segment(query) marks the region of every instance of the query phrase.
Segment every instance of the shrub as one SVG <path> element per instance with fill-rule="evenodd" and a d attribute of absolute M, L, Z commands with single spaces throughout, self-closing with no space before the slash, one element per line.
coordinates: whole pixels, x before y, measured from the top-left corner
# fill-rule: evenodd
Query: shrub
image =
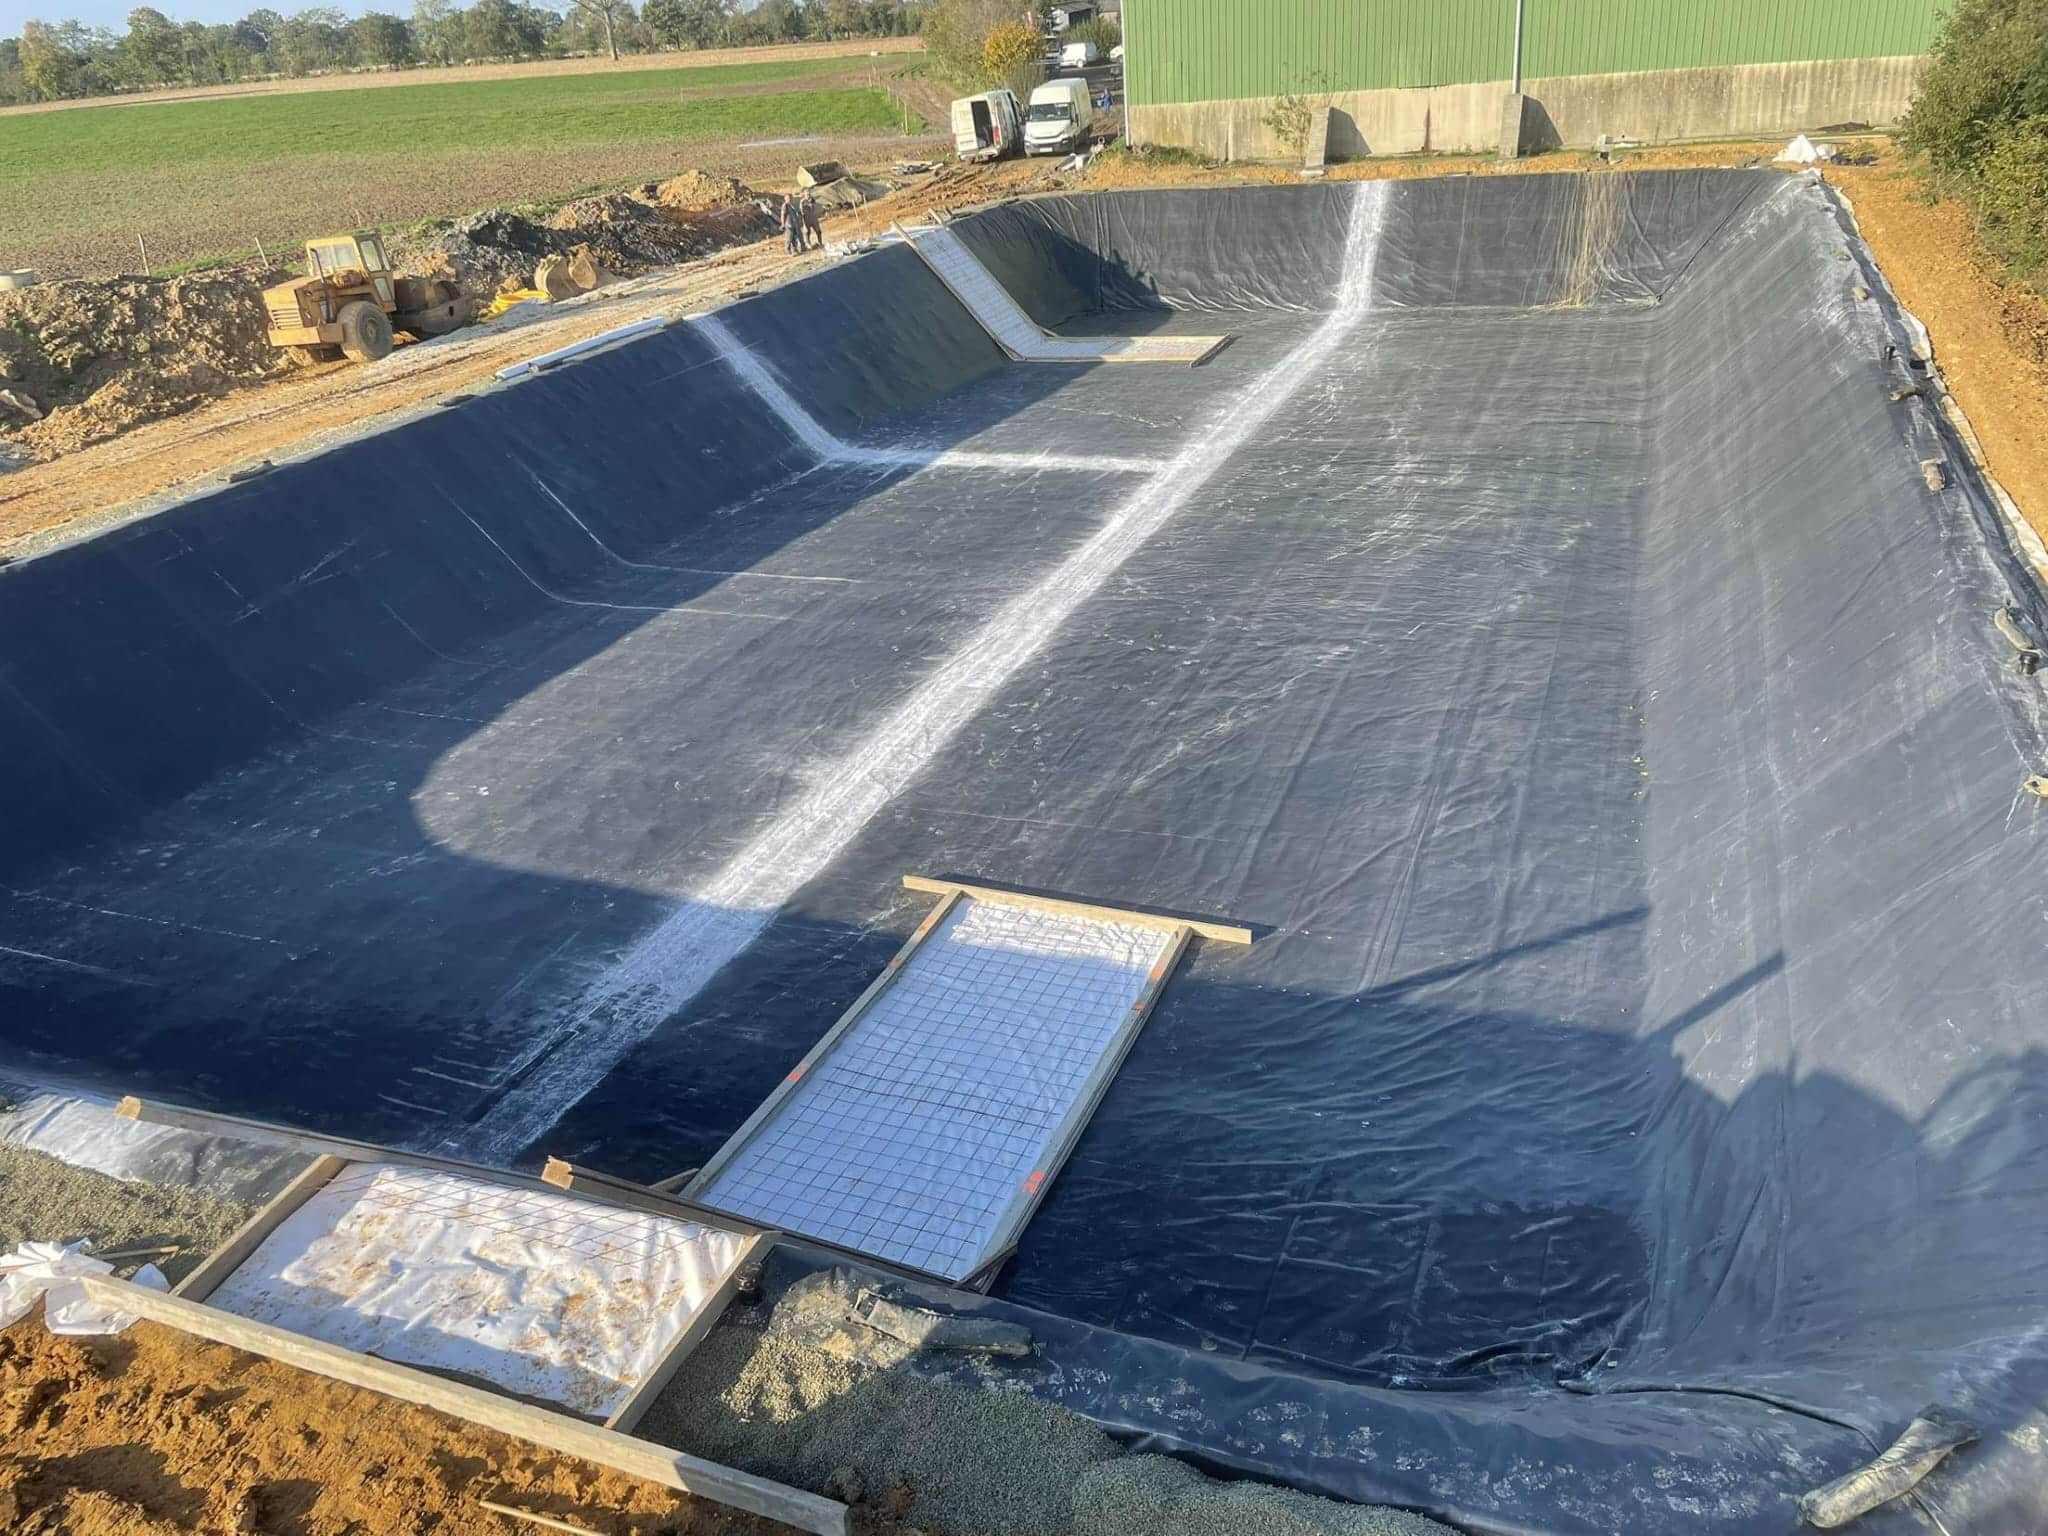
<path fill-rule="evenodd" d="M 1910 148 L 1924 153 L 1936 171 L 1948 175 L 1969 172 L 2008 128 L 2026 118 L 2048 114 L 2048 0 L 1958 0 L 1934 41 L 1932 61 L 1919 83 L 1902 127 L 1901 140 Z"/>
<path fill-rule="evenodd" d="M 1106 60 L 1113 48 L 1122 43 L 1120 24 L 1109 17 L 1097 16 L 1067 29 L 1058 39 L 1061 44 L 1076 42 L 1092 42 L 1096 45 L 1102 58 Z"/>
<path fill-rule="evenodd" d="M 1968 195 L 1978 219 L 1980 236 L 1986 248 L 2017 274 L 2037 280 L 2048 271 L 2048 113 L 2023 119 L 1999 132 L 1976 165 Z"/>
<path fill-rule="evenodd" d="M 1039 35 L 1031 28 L 1015 21 L 995 26 L 983 40 L 981 59 L 983 76 L 990 85 L 1009 85 L 1015 90 L 1015 82 L 1029 73 L 1034 76 L 1039 64 L 1041 49 Z"/>
<path fill-rule="evenodd" d="M 983 46 L 991 31 L 1013 18 L 1013 7 L 1005 0 L 931 0 L 922 10 L 922 34 L 926 43 L 928 59 L 938 76 L 957 87 L 973 90 L 981 88 L 984 81 Z"/>
<path fill-rule="evenodd" d="M 1309 72 L 1295 88 L 1276 97 L 1262 118 L 1263 124 L 1277 136 L 1295 156 L 1302 154 L 1317 111 L 1329 105 L 1332 93 L 1327 75 L 1319 72 Z"/>

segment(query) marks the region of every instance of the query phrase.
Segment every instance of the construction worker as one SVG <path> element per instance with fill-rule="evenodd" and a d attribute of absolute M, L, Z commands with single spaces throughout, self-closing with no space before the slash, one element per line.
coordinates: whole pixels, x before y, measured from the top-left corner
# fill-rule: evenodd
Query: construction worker
<path fill-rule="evenodd" d="M 814 241 L 816 249 L 822 250 L 824 246 L 819 206 L 813 195 L 807 188 L 802 195 L 799 207 L 804 235 L 804 242 L 807 247 Z"/>
<path fill-rule="evenodd" d="M 794 194 L 786 194 L 779 209 L 779 218 L 785 237 L 786 250 L 790 254 L 799 254 L 803 247 L 803 240 L 801 218 Z"/>

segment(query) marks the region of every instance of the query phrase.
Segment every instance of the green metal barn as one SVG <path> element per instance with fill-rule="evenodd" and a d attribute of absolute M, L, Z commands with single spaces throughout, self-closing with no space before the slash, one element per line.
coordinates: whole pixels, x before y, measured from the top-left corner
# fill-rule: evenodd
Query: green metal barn
<path fill-rule="evenodd" d="M 1134 142 L 1184 145 L 1230 158 L 1284 158 L 1299 150 L 1271 121 L 1283 99 L 1331 109 L 1329 151 L 1336 156 L 1592 144 L 1601 138 L 1658 141 L 1787 133 L 1845 123 L 1888 124 L 1902 111 L 1938 25 L 1941 0 L 1731 0 L 1718 4 L 1660 4 L 1639 0 L 1445 0 L 1423 7 L 1406 0 L 1124 0 L 1130 126 Z"/>

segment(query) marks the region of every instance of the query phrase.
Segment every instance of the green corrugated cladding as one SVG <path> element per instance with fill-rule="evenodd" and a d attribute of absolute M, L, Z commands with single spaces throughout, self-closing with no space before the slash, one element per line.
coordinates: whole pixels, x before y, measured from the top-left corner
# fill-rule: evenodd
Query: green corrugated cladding
<path fill-rule="evenodd" d="M 1762 63 L 1900 56 L 1927 52 L 1937 27 L 1943 0 L 1723 0 L 1719 3 L 1632 3 L 1628 0 L 1533 0 L 1524 9 L 1524 74 L 1531 77 Z"/>
<path fill-rule="evenodd" d="M 1134 106 L 1272 95 L 1289 91 L 1352 90 L 1506 80 L 1512 71 L 1515 0 L 1124 0 L 1129 98 Z M 1908 55 L 1927 51 L 1946 0 L 1524 0 L 1524 78 L 1743 64 Z"/>

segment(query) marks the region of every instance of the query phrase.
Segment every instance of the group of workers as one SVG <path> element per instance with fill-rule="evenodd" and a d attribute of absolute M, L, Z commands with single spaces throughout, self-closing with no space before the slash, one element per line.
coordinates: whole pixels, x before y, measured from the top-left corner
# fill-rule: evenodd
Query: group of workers
<path fill-rule="evenodd" d="M 818 250 L 824 246 L 818 203 L 807 189 L 800 196 L 795 193 L 785 195 L 779 211 L 779 220 L 785 236 L 787 251 L 793 255 L 812 247 L 813 240 Z"/>

